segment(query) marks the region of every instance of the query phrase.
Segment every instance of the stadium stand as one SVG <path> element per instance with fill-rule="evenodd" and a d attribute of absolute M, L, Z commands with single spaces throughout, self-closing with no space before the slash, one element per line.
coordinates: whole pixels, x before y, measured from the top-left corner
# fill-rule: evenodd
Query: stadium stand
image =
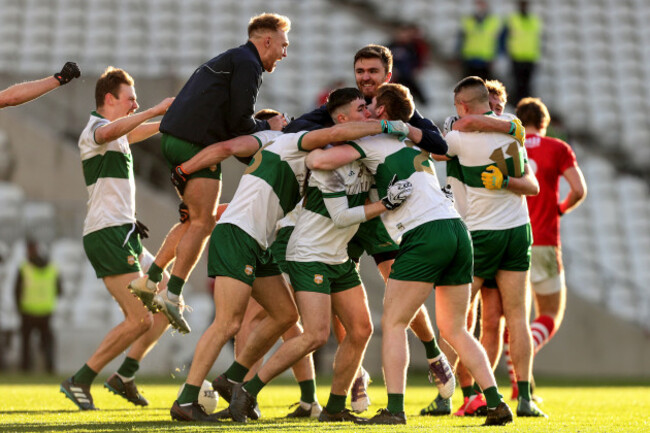
<path fill-rule="evenodd" d="M 65 99 L 55 95 L 22 111 L 26 115 L 36 113 L 59 133 L 82 130 L 90 103 L 90 83 L 109 64 L 125 68 L 136 77 L 141 100 L 155 90 L 167 93 L 183 83 L 199 64 L 225 49 L 245 42 L 245 23 L 254 14 L 272 10 L 292 17 L 289 53 L 273 74 L 265 75 L 257 107 L 274 107 L 295 116 L 312 108 L 317 93 L 335 78 L 342 77 L 352 86 L 352 56 L 361 45 L 388 42 L 390 23 L 397 21 L 419 24 L 436 54 L 420 78 L 432 103 L 417 108 L 440 125 L 445 117 L 454 111 L 451 89 L 459 77 L 452 63 L 460 16 L 472 10 L 472 1 L 436 0 L 410 0 L 406 2 L 375 0 L 243 0 L 226 2 L 207 0 L 49 0 L 3 0 L 0 9 L 0 77 L 21 78 L 56 71 L 66 59 L 79 61 L 86 81 L 68 89 Z M 650 330 L 650 294 L 643 284 L 650 279 L 650 198 L 647 180 L 624 172 L 643 175 L 650 162 L 650 121 L 645 117 L 650 107 L 650 4 L 646 0 L 549 0 L 530 4 L 545 22 L 544 56 L 534 87 L 552 111 L 564 118 L 590 189 L 585 204 L 562 220 L 568 290 Z M 62 205 L 56 204 L 56 223 L 41 224 L 35 221 L 51 220 L 51 207 L 44 203 L 30 204 L 18 185 L 0 181 L 0 253 L 7 258 L 0 265 L 0 328 L 16 325 L 6 307 L 13 300 L 6 294 L 15 274 L 10 270 L 22 256 L 23 206 L 34 212 L 32 226 L 52 239 L 52 259 L 61 266 L 65 292 L 56 321 L 92 327 L 116 318 L 118 312 L 102 308 L 101 297 L 87 296 L 92 292 L 107 294 L 88 269 L 79 238 L 68 238 L 81 230 L 61 229 Z M 503 16 L 511 10 L 512 2 L 491 0 L 492 9 Z M 86 311 L 72 309 L 71 295 L 90 303 Z M 65 220 L 79 226 L 83 216 L 65 214 Z M 50 113 L 65 109 L 71 113 L 63 121 Z M 0 134 L 0 168 L 7 152 Z M 144 154 L 134 158 L 146 166 Z M 144 92 L 146 81 L 157 83 Z"/>

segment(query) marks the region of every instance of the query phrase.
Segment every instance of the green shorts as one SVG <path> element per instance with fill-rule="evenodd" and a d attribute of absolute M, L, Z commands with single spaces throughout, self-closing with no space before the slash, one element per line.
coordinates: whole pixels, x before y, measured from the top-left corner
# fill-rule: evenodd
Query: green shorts
<path fill-rule="evenodd" d="M 282 275 L 278 265 L 274 262 L 270 251 L 261 249 L 257 241 L 236 225 L 227 224 L 217 224 L 210 238 L 208 256 L 208 277 L 225 276 L 233 278 L 252 286 L 254 278 Z"/>
<path fill-rule="evenodd" d="M 286 226 L 278 230 L 275 241 L 273 243 L 270 248 L 273 257 L 275 261 L 278 265 L 280 269 L 283 273 L 288 273 L 287 267 L 286 256 L 286 250 L 289 239 L 295 227 L 296 226 Z"/>
<path fill-rule="evenodd" d="M 393 259 L 397 253 L 399 247 L 392 239 L 388 233 L 381 219 L 377 217 L 368 221 L 361 223 L 357 232 L 348 245 L 348 254 L 351 259 L 357 261 L 365 251 L 368 255 L 375 256 L 381 256 L 385 260 L 389 258 Z"/>
<path fill-rule="evenodd" d="M 142 253 L 143 249 L 139 234 L 135 232 L 133 224 L 125 224 L 125 225 L 110 227 L 89 233 L 83 237 L 83 245 L 87 256 L 98 278 L 109 276 L 133 273 L 141 271 L 141 268 L 138 257 Z"/>
<path fill-rule="evenodd" d="M 530 223 L 510 229 L 502 230 L 478 230 L 471 233 L 474 250 L 474 275 L 485 279 L 494 278 L 498 270 L 515 271 L 520 271 L 524 272 L 530 270 L 531 257 L 532 233 Z"/>
<path fill-rule="evenodd" d="M 161 150 L 164 157 L 168 163 L 170 169 L 187 161 L 204 149 L 204 147 L 178 138 L 168 134 L 162 134 L 161 143 Z M 222 176 L 220 163 L 203 169 L 189 175 L 188 179 L 197 178 L 207 178 L 221 180 Z"/>
<path fill-rule="evenodd" d="M 304 291 L 328 294 L 342 292 L 362 284 L 355 264 L 349 259 L 345 263 L 337 265 L 330 265 L 317 262 L 301 262 L 287 261 L 288 272 L 294 291 Z"/>
<path fill-rule="evenodd" d="M 465 225 L 460 218 L 431 221 L 423 224 L 405 233 L 402 240 L 399 251 L 391 270 L 390 278 L 396 280 L 407 281 L 430 282 L 440 286 L 468 284 L 472 282 L 473 269 L 472 264 L 472 246 L 469 234 Z"/>

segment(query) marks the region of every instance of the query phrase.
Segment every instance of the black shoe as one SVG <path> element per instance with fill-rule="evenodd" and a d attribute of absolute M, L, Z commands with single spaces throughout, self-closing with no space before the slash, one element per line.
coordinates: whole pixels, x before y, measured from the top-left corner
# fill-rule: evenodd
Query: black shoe
<path fill-rule="evenodd" d="M 333 413 L 328 412 L 324 407 L 321 413 L 318 418 L 319 422 L 351 422 L 359 424 L 365 424 L 368 420 L 364 418 L 353 415 L 351 411 L 346 408 L 339 412 Z"/>
<path fill-rule="evenodd" d="M 148 400 L 139 393 L 134 380 L 125 382 L 115 373 L 107 379 L 104 385 L 107 389 L 115 394 L 120 396 L 137 406 L 148 406 L 149 404 Z"/>
<path fill-rule="evenodd" d="M 227 417 L 221 415 L 223 411 L 211 415 L 206 413 L 202 405 L 195 401 L 190 404 L 184 405 L 180 405 L 177 399 L 170 410 L 170 413 L 172 420 L 183 421 L 217 422 L 219 422 Z"/>
<path fill-rule="evenodd" d="M 377 414 L 368 420 L 367 424 L 406 424 L 406 417 L 404 412 L 393 413 L 384 408 L 379 410 L 378 410 Z"/>
<path fill-rule="evenodd" d="M 487 416 L 484 424 L 482 425 L 489 426 L 496 425 L 500 426 L 505 425 L 513 421 L 513 416 L 512 412 L 509 407 L 506 403 L 502 401 L 496 408 L 488 408 L 487 412 Z"/>
<path fill-rule="evenodd" d="M 212 383 L 213 389 L 218 392 L 218 393 L 226 402 L 230 403 L 232 398 L 233 387 L 239 383 L 231 381 L 225 377 L 227 376 L 222 374 L 215 379 Z"/>
<path fill-rule="evenodd" d="M 73 378 L 71 377 L 60 383 L 60 391 L 64 393 L 66 397 L 70 399 L 74 403 L 82 410 L 97 410 L 93 403 L 93 399 L 90 393 L 90 385 L 86 384 L 77 384 L 73 382 Z"/>
<path fill-rule="evenodd" d="M 259 419 L 261 415 L 257 402 L 256 397 L 251 395 L 243 388 L 243 384 L 238 384 L 233 387 L 232 398 L 230 402 L 229 410 L 233 420 L 237 422 L 247 422 L 248 418 L 255 420 Z"/>

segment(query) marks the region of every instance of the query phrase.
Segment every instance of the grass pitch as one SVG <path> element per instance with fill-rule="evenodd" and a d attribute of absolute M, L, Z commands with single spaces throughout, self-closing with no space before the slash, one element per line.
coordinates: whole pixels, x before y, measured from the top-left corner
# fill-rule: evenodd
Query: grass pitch
<path fill-rule="evenodd" d="M 63 378 L 0 376 L 0 432 L 199 432 L 208 431 L 231 432 L 321 432 L 325 431 L 346 432 L 402 432 L 425 431 L 450 432 L 468 431 L 493 432 L 650 432 L 650 386 L 646 383 L 642 385 L 609 383 L 605 385 L 538 382 L 538 393 L 545 401 L 539 406 L 550 416 L 548 420 L 515 418 L 514 424 L 503 427 L 480 427 L 484 418 L 464 417 L 431 417 L 419 416 L 420 409 L 428 405 L 435 395 L 435 387 L 421 380 L 410 380 L 405 400 L 408 422 L 407 426 L 359 426 L 348 423 L 334 424 L 319 423 L 315 420 L 289 421 L 283 418 L 289 411 L 288 406 L 299 399 L 298 385 L 286 382 L 268 385 L 260 395 L 259 402 L 263 416 L 261 420 L 247 424 L 221 423 L 216 425 L 172 422 L 168 412 L 180 385 L 180 379 L 158 380 L 138 380 L 140 391 L 151 401 L 148 408 L 137 408 L 103 388 L 103 379 L 98 379 L 92 389 L 94 399 L 99 411 L 81 412 L 59 392 L 59 383 Z M 380 378 L 369 388 L 372 404 L 365 416 L 370 416 L 386 404 L 386 395 Z M 323 381 L 318 385 L 318 398 L 323 405 L 329 394 L 328 384 Z M 459 406 L 462 396 L 458 391 L 453 398 L 454 410 Z M 510 389 L 504 384 L 500 391 L 509 397 Z M 220 401 L 218 410 L 227 406 L 224 401 Z M 510 402 L 514 413 L 517 404 Z"/>

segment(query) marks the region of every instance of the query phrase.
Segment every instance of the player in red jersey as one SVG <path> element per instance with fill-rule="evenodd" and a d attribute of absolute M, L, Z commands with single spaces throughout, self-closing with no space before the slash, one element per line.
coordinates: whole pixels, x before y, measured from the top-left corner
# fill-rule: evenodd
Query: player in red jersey
<path fill-rule="evenodd" d="M 526 197 L 533 233 L 533 240 L 530 279 L 534 293 L 536 318 L 531 325 L 535 354 L 552 338 L 559 328 L 564 316 L 566 296 L 566 287 L 561 255 L 560 228 L 560 218 L 565 214 L 575 209 L 585 198 L 587 191 L 585 180 L 570 146 L 565 141 L 545 136 L 550 117 L 547 107 L 540 99 L 528 97 L 521 100 L 517 105 L 516 113 L 526 130 L 525 144 L 530 166 L 534 171 L 540 186 L 539 195 Z M 560 201 L 559 185 L 560 177 L 564 177 L 570 188 L 566 196 Z"/>

